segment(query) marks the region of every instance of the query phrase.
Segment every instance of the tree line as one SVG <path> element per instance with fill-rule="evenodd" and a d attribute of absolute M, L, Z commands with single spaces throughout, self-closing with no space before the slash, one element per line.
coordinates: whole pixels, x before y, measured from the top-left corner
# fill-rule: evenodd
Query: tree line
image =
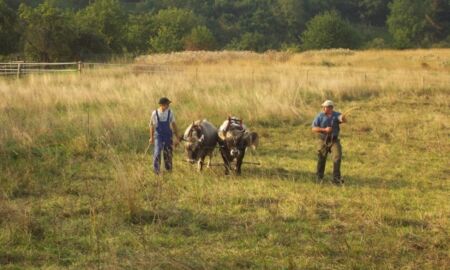
<path fill-rule="evenodd" d="M 268 50 L 301 50 L 335 48 L 365 49 L 372 48 L 404 48 L 450 47 L 450 0 L 201 0 L 15 0 L 0 0 L 0 54 L 2 59 L 22 59 L 40 61 L 80 60 L 106 58 L 116 55 L 133 55 L 190 50 L 251 50 L 260 52 Z"/>

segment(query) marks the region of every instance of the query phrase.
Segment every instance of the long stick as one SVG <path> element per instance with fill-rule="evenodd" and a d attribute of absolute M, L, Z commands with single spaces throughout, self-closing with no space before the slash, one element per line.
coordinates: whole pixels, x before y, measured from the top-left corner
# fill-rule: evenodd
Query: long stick
<path fill-rule="evenodd" d="M 261 165 L 261 163 L 259 162 L 247 162 L 243 161 L 242 164 L 255 165 Z M 224 166 L 224 164 L 222 163 L 212 163 L 208 166 Z"/>
<path fill-rule="evenodd" d="M 150 149 L 151 145 L 150 143 L 149 143 L 145 151 L 144 156 L 146 156 L 149 149 Z"/>
<path fill-rule="evenodd" d="M 346 116 L 350 114 L 350 112 L 359 108 L 361 107 L 356 106 L 354 107 L 349 109 L 344 112 L 343 115 Z"/>

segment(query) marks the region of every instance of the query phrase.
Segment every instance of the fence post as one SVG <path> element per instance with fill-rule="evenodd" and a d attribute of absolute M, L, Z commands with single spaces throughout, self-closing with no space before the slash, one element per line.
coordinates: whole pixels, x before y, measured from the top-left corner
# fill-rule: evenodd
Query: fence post
<path fill-rule="evenodd" d="M 20 78 L 21 70 L 21 63 L 18 63 L 17 66 L 17 78 Z"/>
<path fill-rule="evenodd" d="M 253 68 L 251 72 L 252 87 L 253 89 L 255 85 L 255 71 Z"/>
<path fill-rule="evenodd" d="M 82 61 L 78 61 L 77 66 L 78 64 L 77 70 L 78 68 L 78 73 L 81 74 L 82 70 Z"/>

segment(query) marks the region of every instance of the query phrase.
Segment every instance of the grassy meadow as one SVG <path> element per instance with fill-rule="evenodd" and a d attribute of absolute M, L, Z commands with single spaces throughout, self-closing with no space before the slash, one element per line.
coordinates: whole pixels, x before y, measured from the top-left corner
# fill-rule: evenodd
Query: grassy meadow
<path fill-rule="evenodd" d="M 450 185 L 449 181 L 450 125 L 450 49 L 404 51 L 361 51 L 335 50 L 300 53 L 201 52 L 139 57 L 137 63 L 154 64 L 152 73 L 143 73 L 140 65 L 85 70 L 82 74 L 49 74 L 29 76 L 19 79 L 0 76 L 0 269 L 450 269 Z M 148 122 L 160 96 L 169 96 L 180 132 L 193 120 L 206 118 L 217 126 L 230 114 L 242 117 L 245 124 L 260 135 L 260 145 L 256 152 L 248 151 L 245 161 L 262 162 L 260 166 L 243 164 L 242 176 L 224 176 L 222 167 L 214 166 L 198 174 L 192 165 L 185 163 L 182 146 L 174 151 L 174 172 L 157 177 L 151 171 L 151 154 L 144 155 L 148 142 Z M 341 187 L 313 182 L 316 163 L 315 138 L 311 131 L 311 123 L 324 99 L 335 100 L 338 112 L 356 108 L 341 129 L 343 152 L 342 173 L 346 184 Z M 331 180 L 331 163 L 329 158 L 325 180 Z M 220 153 L 216 153 L 213 163 L 221 163 Z"/>

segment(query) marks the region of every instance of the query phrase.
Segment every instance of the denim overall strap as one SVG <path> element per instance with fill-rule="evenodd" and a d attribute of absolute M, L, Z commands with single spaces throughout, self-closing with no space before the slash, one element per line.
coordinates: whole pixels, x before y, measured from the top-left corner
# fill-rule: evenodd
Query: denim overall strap
<path fill-rule="evenodd" d="M 170 127 L 170 119 L 171 113 L 170 109 L 168 112 L 168 116 L 166 121 L 161 121 L 159 116 L 158 114 L 158 110 L 156 110 L 156 115 L 158 123 L 157 127 L 156 128 L 156 138 L 166 144 L 171 144 L 172 142 L 172 131 Z"/>

